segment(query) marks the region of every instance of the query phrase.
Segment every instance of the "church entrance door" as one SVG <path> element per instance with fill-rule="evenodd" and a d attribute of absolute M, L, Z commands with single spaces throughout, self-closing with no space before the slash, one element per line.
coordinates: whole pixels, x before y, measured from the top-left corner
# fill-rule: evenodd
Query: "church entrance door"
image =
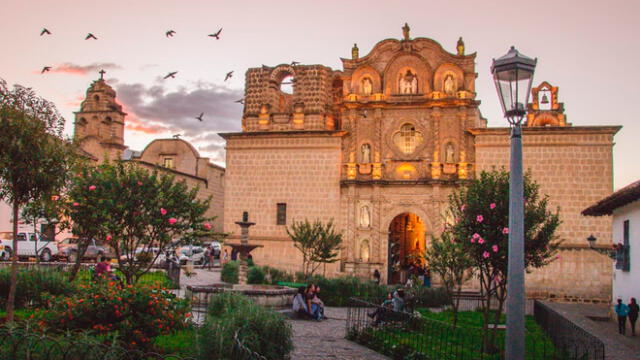
<path fill-rule="evenodd" d="M 424 254 L 426 246 L 425 235 L 426 228 L 424 222 L 416 214 L 410 213 L 403 213 L 396 216 L 391 222 L 389 227 L 388 250 L 388 284 L 404 284 L 407 280 L 410 273 L 419 271 L 418 269 L 423 268 L 425 263 Z"/>

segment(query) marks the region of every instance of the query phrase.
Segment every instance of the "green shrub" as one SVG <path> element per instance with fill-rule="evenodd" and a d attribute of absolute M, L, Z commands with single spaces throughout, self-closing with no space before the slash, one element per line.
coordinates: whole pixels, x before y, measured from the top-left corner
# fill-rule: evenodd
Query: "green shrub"
<path fill-rule="evenodd" d="M 173 294 L 163 289 L 140 285 L 135 286 L 128 285 L 123 287 L 113 282 L 99 282 L 80 286 L 78 293 L 70 297 L 62 296 L 48 298 L 49 304 L 47 308 L 35 313 L 35 319 L 46 332 L 59 332 L 81 330 L 87 330 L 93 334 L 101 336 L 117 333 L 120 339 L 126 341 L 125 346 L 143 350 L 148 350 L 151 346 L 151 340 L 156 336 L 185 328 L 187 324 L 187 319 L 190 315 L 187 301 L 179 299 Z"/>
<path fill-rule="evenodd" d="M 335 278 L 327 278 L 320 276 L 313 276 L 305 283 L 312 283 L 320 286 L 321 292 L 319 296 L 327 306 L 347 306 L 350 297 L 354 297 L 364 299 L 382 299 L 386 297 L 387 293 L 391 291 L 389 287 L 382 285 L 378 285 L 370 281 L 364 281 L 358 278 L 350 276 Z"/>
<path fill-rule="evenodd" d="M 56 295 L 70 295 L 76 290 L 76 286 L 68 280 L 66 273 L 57 270 L 19 269 L 17 275 L 17 285 L 15 303 L 15 308 L 39 307 L 44 305 L 43 295 L 47 294 Z M 5 308 L 5 303 L 8 296 L 10 281 L 10 268 L 0 269 L 0 308 Z"/>
<path fill-rule="evenodd" d="M 265 274 L 265 273 L 261 267 L 254 266 L 254 267 L 249 268 L 247 276 L 247 280 L 248 284 L 264 284 L 266 279 Z"/>
<path fill-rule="evenodd" d="M 221 280 L 227 283 L 236 284 L 238 283 L 239 263 L 236 261 L 228 261 L 223 267 L 221 271 Z"/>
<path fill-rule="evenodd" d="M 443 288 L 414 287 L 406 291 L 409 296 L 413 297 L 414 307 L 439 307 L 451 304 L 451 298 Z"/>
<path fill-rule="evenodd" d="M 177 354 L 181 356 L 197 356 L 196 335 L 196 328 L 190 327 L 183 330 L 176 331 L 169 334 L 157 336 L 153 341 L 153 345 L 156 351 L 162 354 Z"/>
<path fill-rule="evenodd" d="M 291 327 L 281 315 L 273 311 L 255 304 L 242 295 L 228 292 L 214 295 L 210 301 L 207 317 L 204 324 L 201 328 L 198 339 L 201 359 L 228 359 L 234 356 L 244 358 L 242 354 L 238 354 L 234 336 L 237 334 L 239 340 L 245 348 L 252 352 L 262 355 L 265 359 L 281 359 L 286 358 L 293 348 Z"/>

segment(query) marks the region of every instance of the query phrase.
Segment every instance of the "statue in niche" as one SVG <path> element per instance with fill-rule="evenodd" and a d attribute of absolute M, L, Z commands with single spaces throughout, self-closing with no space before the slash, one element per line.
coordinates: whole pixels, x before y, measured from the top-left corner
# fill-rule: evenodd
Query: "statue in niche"
<path fill-rule="evenodd" d="M 361 147 L 362 159 L 361 163 L 369 163 L 371 162 L 371 158 L 370 154 L 371 152 L 371 148 L 369 144 L 363 144 Z"/>
<path fill-rule="evenodd" d="M 372 82 L 370 78 L 366 77 L 362 79 L 362 94 L 365 95 L 371 95 L 372 91 Z"/>
<path fill-rule="evenodd" d="M 370 256 L 370 251 L 369 244 L 368 240 L 363 240 L 365 241 L 362 241 L 360 249 L 360 260 L 363 262 L 369 262 Z"/>
<path fill-rule="evenodd" d="M 455 80 L 454 80 L 452 75 L 448 74 L 445 79 L 444 84 L 444 90 L 445 94 L 450 95 L 454 95 L 455 91 L 456 91 L 455 84 Z"/>
<path fill-rule="evenodd" d="M 360 226 L 363 228 L 369 228 L 371 221 L 369 207 L 365 205 L 361 207 L 360 216 Z"/>
<path fill-rule="evenodd" d="M 452 144 L 453 143 L 448 143 L 446 148 L 445 157 L 445 162 L 448 163 L 453 163 L 455 162 L 454 157 L 454 148 Z"/>
<path fill-rule="evenodd" d="M 416 94 L 417 92 L 417 76 L 410 71 L 412 70 L 407 70 L 406 74 L 400 78 L 400 92 L 403 94 Z"/>

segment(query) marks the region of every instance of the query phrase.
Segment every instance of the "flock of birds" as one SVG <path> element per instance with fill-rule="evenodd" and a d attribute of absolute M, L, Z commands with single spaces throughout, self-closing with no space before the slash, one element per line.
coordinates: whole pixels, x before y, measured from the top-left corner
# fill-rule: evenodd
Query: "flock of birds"
<path fill-rule="evenodd" d="M 223 29 L 221 27 L 217 32 L 206 35 L 219 41 Z M 165 80 L 171 78 L 175 78 L 179 71 L 172 71 L 167 74 L 162 78 Z M 88 33 L 84 39 L 87 40 L 98 40 L 98 37 L 92 33 Z M 46 28 L 43 28 L 40 33 L 40 36 L 52 35 L 52 32 Z M 173 37 L 177 32 L 171 29 L 165 32 L 165 36 L 169 38 Z M 233 77 L 233 70 L 226 73 L 224 80 L 225 82 Z M 41 71 L 41 74 L 51 71 L 52 67 L 50 66 L 44 66 Z M 204 118 L 204 113 L 202 113 L 198 116 L 194 118 L 202 122 Z M 239 99 L 234 102 L 237 103 L 244 104 L 244 99 Z M 292 62 L 292 65 L 299 64 L 296 62 Z M 101 73 L 105 73 L 102 70 Z"/>

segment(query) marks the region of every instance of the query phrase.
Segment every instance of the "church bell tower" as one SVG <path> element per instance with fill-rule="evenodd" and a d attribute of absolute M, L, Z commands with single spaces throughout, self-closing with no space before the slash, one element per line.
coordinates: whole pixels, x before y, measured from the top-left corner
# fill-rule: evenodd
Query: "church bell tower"
<path fill-rule="evenodd" d="M 122 111 L 122 106 L 116 102 L 116 92 L 104 80 L 104 71 L 100 70 L 100 79 L 95 80 L 87 90 L 85 99 L 81 104 L 80 111 L 75 113 L 74 132 L 74 138 L 80 145 L 81 149 L 90 155 L 97 161 L 110 160 L 117 160 L 122 158 L 122 152 L 127 148 L 124 144 L 124 129 L 126 113 Z"/>

